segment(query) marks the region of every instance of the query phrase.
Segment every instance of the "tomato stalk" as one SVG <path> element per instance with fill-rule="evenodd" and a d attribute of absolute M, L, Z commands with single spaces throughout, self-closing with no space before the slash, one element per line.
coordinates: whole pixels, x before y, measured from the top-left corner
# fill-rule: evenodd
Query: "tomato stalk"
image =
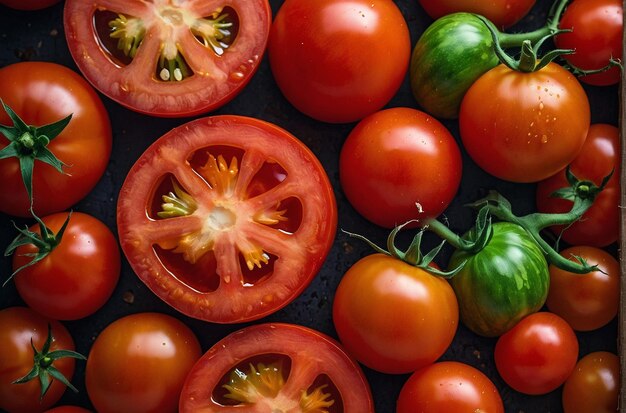
<path fill-rule="evenodd" d="M 71 210 L 57 234 L 50 230 L 36 214 L 31 208 L 31 213 L 38 223 L 40 230 L 40 234 L 30 231 L 28 227 L 21 229 L 16 227 L 20 233 L 10 244 L 5 250 L 4 255 L 8 257 L 13 254 L 18 247 L 29 244 L 33 244 L 38 248 L 38 252 L 31 255 L 32 260 L 18 268 L 7 278 L 2 285 L 3 287 L 19 272 L 23 269 L 39 262 L 51 253 L 60 243 L 71 218 Z"/>
<path fill-rule="evenodd" d="M 426 254 L 424 256 L 421 251 L 421 243 L 425 229 L 420 230 L 414 237 L 407 250 L 403 251 L 396 247 L 395 240 L 398 233 L 407 225 L 417 222 L 416 219 L 397 226 L 391 231 L 387 239 L 387 250 L 378 246 L 362 235 L 342 230 L 343 232 L 351 237 L 359 239 L 365 242 L 377 252 L 400 260 L 408 264 L 422 269 L 434 275 L 440 276 L 444 278 L 451 278 L 462 269 L 462 265 L 450 271 L 445 272 L 431 266 L 431 264 L 436 256 L 441 250 L 446 241 L 442 242 Z"/>
<path fill-rule="evenodd" d="M 54 367 L 53 363 L 59 359 L 69 357 L 81 360 L 86 360 L 86 357 L 77 352 L 69 350 L 61 350 L 49 351 L 53 340 L 52 331 L 52 327 L 48 323 L 48 334 L 45 342 L 41 350 L 37 350 L 31 338 L 31 344 L 34 354 L 34 361 L 32 369 L 24 376 L 12 382 L 12 384 L 21 384 L 26 383 L 38 377 L 41 386 L 40 399 L 42 399 L 50 388 L 53 379 L 58 380 L 73 391 L 79 392 L 60 371 Z"/>
<path fill-rule="evenodd" d="M 4 109 L 12 121 L 14 126 L 0 125 L 0 133 L 4 135 L 10 143 L 0 151 L 0 159 L 15 157 L 19 161 L 22 178 L 30 201 L 31 209 L 33 204 L 32 187 L 32 181 L 34 166 L 36 160 L 46 163 L 52 166 L 60 173 L 64 174 L 63 167 L 67 166 L 52 153 L 47 147 L 51 140 L 58 136 L 69 123 L 73 115 L 71 114 L 60 120 L 50 124 L 38 127 L 26 124 L 10 107 L 0 100 Z"/>
<path fill-rule="evenodd" d="M 558 253 L 558 242 L 556 248 L 550 245 L 541 235 L 541 231 L 548 227 L 558 225 L 570 225 L 580 219 L 585 212 L 591 207 L 595 198 L 606 185 L 612 175 L 606 176 L 598 187 L 591 181 L 583 181 L 576 178 L 568 168 L 566 174 L 570 187 L 555 192 L 553 196 L 572 200 L 573 204 L 569 212 L 563 213 L 534 213 L 523 216 L 518 216 L 513 213 L 511 204 L 506 198 L 493 190 L 487 197 L 469 205 L 475 208 L 480 208 L 475 226 L 467 239 L 460 236 L 451 231 L 447 226 L 435 219 L 429 219 L 423 228 L 434 232 L 456 248 L 467 252 L 474 253 L 481 250 L 486 244 L 491 236 L 491 216 L 519 225 L 530 235 L 541 248 L 549 262 L 562 269 L 577 274 L 582 274 L 599 270 L 598 265 L 589 265 L 582 257 L 576 257 L 576 262 L 569 260 Z"/>

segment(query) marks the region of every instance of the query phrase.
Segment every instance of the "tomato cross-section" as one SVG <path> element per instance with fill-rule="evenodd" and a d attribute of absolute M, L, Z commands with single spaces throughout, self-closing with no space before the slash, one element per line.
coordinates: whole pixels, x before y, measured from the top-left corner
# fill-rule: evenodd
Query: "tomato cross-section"
<path fill-rule="evenodd" d="M 130 171 L 121 190 L 118 203 L 118 229 L 121 246 L 133 269 L 155 294 L 182 313 L 202 320 L 224 323 L 242 322 L 257 319 L 276 311 L 290 302 L 306 288 L 321 267 L 334 240 L 337 222 L 336 203 L 331 185 L 321 163 L 305 145 L 283 129 L 263 121 L 245 117 L 224 115 L 199 119 L 174 129 L 155 142 L 139 159 Z"/>
<path fill-rule="evenodd" d="M 373 413 L 374 409 L 370 389 L 361 368 L 342 348 L 337 342 L 324 334 L 306 327 L 283 323 L 266 323 L 245 328 L 235 332 L 221 340 L 206 352 L 189 372 L 180 397 L 179 409 L 180 413 L 197 412 L 232 412 L 245 411 L 249 413 L 272 412 L 313 413 L 321 412 L 336 413 Z"/>
<path fill-rule="evenodd" d="M 104 94 L 126 107 L 142 113 L 168 117 L 197 115 L 220 107 L 239 93 L 256 71 L 265 51 L 271 22 L 271 10 L 267 0 L 199 1 L 195 0 L 183 1 L 159 0 L 144 1 L 134 0 L 70 0 L 65 3 L 64 25 L 70 51 L 77 65 L 88 80 Z"/>

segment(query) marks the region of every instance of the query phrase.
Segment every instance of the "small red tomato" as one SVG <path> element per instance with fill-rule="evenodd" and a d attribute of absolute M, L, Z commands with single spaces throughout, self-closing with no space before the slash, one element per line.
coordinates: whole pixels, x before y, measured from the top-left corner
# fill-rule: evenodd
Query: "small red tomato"
<path fill-rule="evenodd" d="M 456 194 L 461 180 L 462 164 L 461 153 L 455 139 L 445 126 L 436 119 L 418 110 L 399 107 L 376 112 L 359 122 L 349 135 L 341 150 L 339 167 L 341 186 L 351 205 L 368 220 L 383 227 L 390 228 L 416 218 L 436 217 L 446 209 Z"/>
<path fill-rule="evenodd" d="M 377 371 L 393 374 L 412 372 L 437 360 L 450 346 L 458 327 L 458 304 L 452 288 L 446 280 L 430 274 L 424 270 L 390 256 L 382 254 L 372 254 L 356 262 L 344 275 L 336 291 L 333 307 L 333 321 L 340 340 L 348 351 L 360 362 Z"/>
<path fill-rule="evenodd" d="M 557 315 L 549 312 L 539 312 L 527 316 L 511 329 L 499 338 L 495 347 L 495 364 L 500 375 L 507 384 L 516 391 L 526 394 L 535 395 L 545 394 L 554 390 L 563 384 L 572 372 L 577 361 L 579 348 L 577 336 L 567 322 Z"/>
<path fill-rule="evenodd" d="M 201 355 L 201 347 L 194 333 L 182 322 L 170 316 L 156 313 L 136 313 L 116 320 L 104 329 L 96 339 L 88 356 L 85 375 L 88 395 L 97 412 L 102 413 L 124 412 L 145 413 L 173 413 L 177 411 L 179 397 L 187 374 Z"/>
<path fill-rule="evenodd" d="M 620 362 L 618 356 L 610 352 L 601 351 L 588 354 L 579 360 L 574 370 L 563 386 L 562 399 L 564 413 L 614 413 L 619 411 L 618 401 L 620 386 Z"/>
<path fill-rule="evenodd" d="M 550 287 L 546 303 L 549 310 L 560 316 L 567 321 L 574 330 L 581 331 L 588 331 L 600 328 L 610 322 L 617 314 L 619 306 L 620 290 L 620 268 L 619 263 L 614 257 L 604 250 L 593 247 L 583 246 L 575 246 L 562 251 L 561 255 L 577 262 L 577 257 L 583 258 L 590 265 L 598 265 L 598 270 L 583 274 L 573 274 L 550 264 Z"/>
<path fill-rule="evenodd" d="M 395 413 L 476 413 L 480 412 L 491 413 L 504 413 L 503 401 L 494 383 L 481 371 L 469 365 L 454 361 L 444 361 L 429 365 L 413 373 L 402 387 L 399 396 Z"/>

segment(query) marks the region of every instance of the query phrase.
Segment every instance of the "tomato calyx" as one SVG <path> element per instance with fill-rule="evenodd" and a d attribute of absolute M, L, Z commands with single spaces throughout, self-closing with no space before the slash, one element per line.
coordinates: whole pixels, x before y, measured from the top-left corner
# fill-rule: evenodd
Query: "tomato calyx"
<path fill-rule="evenodd" d="M 250 362 L 248 371 L 243 371 L 238 368 L 231 371 L 228 383 L 221 386 L 229 392 L 224 397 L 243 404 L 253 404 L 264 399 L 272 399 L 276 398 L 286 383 L 283 374 L 283 368 L 282 363 L 278 362 L 267 365 L 263 363 L 254 364 Z M 305 388 L 301 393 L 299 403 L 300 410 L 304 413 L 326 413 L 328 408 L 334 404 L 331 394 L 324 392 L 324 388 L 328 386 L 324 384 L 314 388 L 310 393 Z"/>
<path fill-rule="evenodd" d="M 62 226 L 56 234 L 41 221 L 31 208 L 31 213 L 39 225 L 41 234 L 29 230 L 28 227 L 21 229 L 16 226 L 16 229 L 21 233 L 9 244 L 4 253 L 5 257 L 13 254 L 18 247 L 25 245 L 32 244 L 38 248 L 38 252 L 33 254 L 28 254 L 33 257 L 29 262 L 18 268 L 7 278 L 2 285 L 3 287 L 18 273 L 25 268 L 32 266 L 41 261 L 53 251 L 60 243 L 71 218 L 71 210 Z"/>
<path fill-rule="evenodd" d="M 71 350 L 59 350 L 49 351 L 53 340 L 52 327 L 48 323 L 48 334 L 45 342 L 41 350 L 37 350 L 31 338 L 31 344 L 34 354 L 34 359 L 33 368 L 24 376 L 13 381 L 12 384 L 21 384 L 26 383 L 38 377 L 41 386 L 40 399 L 42 399 L 51 386 L 53 378 L 58 380 L 73 391 L 79 392 L 60 371 L 54 367 L 53 363 L 57 360 L 69 357 L 81 360 L 86 360 L 86 357 L 79 353 Z"/>
<path fill-rule="evenodd" d="M 576 257 L 576 261 L 567 259 L 558 253 L 558 241 L 556 247 L 551 246 L 541 235 L 541 231 L 548 227 L 556 225 L 568 226 L 580 219 L 583 215 L 592 205 L 596 197 L 604 188 L 610 179 L 611 175 L 605 177 L 599 186 L 590 181 L 579 180 L 567 167 L 566 173 L 570 187 L 555 192 L 554 196 L 563 197 L 574 202 L 569 212 L 561 213 L 533 213 L 523 216 L 518 216 L 513 213 L 511 203 L 503 196 L 495 191 L 491 191 L 488 196 L 468 205 L 479 210 L 478 216 L 475 226 L 466 240 L 453 232 L 445 225 L 435 219 L 428 220 L 424 228 L 431 230 L 443 238 L 456 248 L 472 253 L 479 251 L 485 246 L 489 239 L 491 228 L 491 215 L 503 221 L 511 222 L 520 226 L 531 236 L 544 252 L 548 261 L 561 269 L 577 274 L 584 274 L 594 271 L 602 271 L 597 265 L 590 265 L 581 257 Z"/>
<path fill-rule="evenodd" d="M 406 226 L 417 222 L 416 220 L 412 220 L 403 224 L 396 226 L 390 233 L 387 239 L 387 250 L 378 246 L 374 243 L 362 235 L 341 230 L 350 237 L 359 239 L 365 242 L 377 252 L 400 260 L 410 265 L 424 270 L 434 275 L 446 278 L 451 278 L 462 269 L 462 265 L 450 271 L 442 271 L 432 266 L 433 261 L 445 244 L 445 240 L 424 255 L 421 250 L 421 245 L 425 229 L 422 229 L 417 232 L 406 251 L 400 250 L 395 244 L 397 234 Z"/>
<path fill-rule="evenodd" d="M 67 166 L 54 155 L 47 147 L 51 140 L 58 136 L 69 123 L 73 115 L 71 114 L 60 120 L 50 124 L 37 127 L 38 126 L 27 125 L 10 107 L 0 100 L 4 109 L 9 116 L 13 123 L 13 126 L 0 125 L 0 132 L 8 139 L 9 143 L 7 146 L 0 150 L 0 159 L 15 157 L 18 158 L 23 181 L 27 191 L 31 206 L 33 201 L 32 194 L 32 181 L 34 166 L 36 160 L 46 163 L 54 167 L 58 171 L 63 174 L 63 167 Z"/>
<path fill-rule="evenodd" d="M 482 16 L 476 16 L 483 22 L 491 34 L 493 40 L 494 52 L 501 62 L 512 70 L 527 73 L 539 71 L 557 58 L 566 54 L 571 54 L 575 52 L 573 49 L 556 49 L 548 51 L 545 55 L 539 58 L 539 49 L 543 46 L 544 42 L 552 37 L 565 31 L 557 28 L 549 29 L 547 33 L 533 42 L 530 38 L 521 41 L 520 56 L 517 60 L 507 54 L 502 45 L 499 39 L 499 32 L 491 21 Z M 552 24 L 552 19 L 548 25 Z"/>

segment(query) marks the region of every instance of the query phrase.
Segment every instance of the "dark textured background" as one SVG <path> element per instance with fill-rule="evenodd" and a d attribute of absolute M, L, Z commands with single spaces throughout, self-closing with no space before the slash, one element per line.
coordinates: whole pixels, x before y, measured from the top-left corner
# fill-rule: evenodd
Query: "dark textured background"
<path fill-rule="evenodd" d="M 387 231 L 370 224 L 358 215 L 344 197 L 338 180 L 338 159 L 342 143 L 354 124 L 332 125 L 317 122 L 301 114 L 284 99 L 277 88 L 265 58 L 251 82 L 241 94 L 213 114 L 239 114 L 263 119 L 283 127 L 301 139 L 321 160 L 334 186 L 338 204 L 339 227 L 365 235 L 380 245 L 384 243 Z M 110 114 L 114 136 L 113 152 L 107 171 L 97 186 L 74 210 L 91 214 L 106 222 L 115 233 L 115 207 L 119 188 L 132 164 L 154 140 L 170 129 L 191 119 L 160 119 L 134 113 L 101 96 Z M 20 12 L 0 6 L 0 67 L 23 60 L 53 61 L 77 70 L 68 52 L 62 25 L 62 3 L 49 9 L 35 12 Z M 132 272 L 127 262 L 123 261 L 121 279 L 111 299 L 99 312 L 82 320 L 64 323 L 73 335 L 79 352 L 86 354 L 98 333 L 113 320 L 130 313 L 145 311 L 158 311 L 176 316 L 190 326 L 200 339 L 204 350 L 229 333 L 246 325 L 215 325 L 181 316 L 153 295 Z M 344 272 L 361 257 L 372 252 L 363 243 L 349 239 L 339 232 L 326 262 L 319 274 L 301 296 L 282 310 L 260 321 L 280 321 L 305 325 L 336 337 L 331 318 L 332 301 L 335 288 Z M 560 389 L 544 396 L 530 397 L 519 394 L 506 386 L 498 376 L 493 361 L 492 353 L 495 340 L 476 337 L 461 325 L 452 345 L 442 358 L 463 361 L 484 371 L 498 385 L 508 413 L 524 413 L 560 412 Z M 513 202 L 517 213 L 531 212 L 534 207 L 534 184 L 512 184 L 492 178 L 477 168 L 464 153 L 464 175 L 457 197 L 445 214 L 453 230 L 464 231 L 472 225 L 473 213 L 462 205 L 477 199 L 491 189 L 497 189 Z M 407 375 L 386 375 L 363 368 L 371 385 L 378 413 L 391 413 L 395 411 L 395 401 Z M 618 87 L 585 87 L 590 97 L 593 122 L 604 122 L 618 125 Z M 581 355 L 598 350 L 617 351 L 617 320 L 595 332 L 579 334 Z M 431 21 L 419 6 L 417 0 L 396 0 L 409 25 L 413 45 Z M 62 402 L 90 407 L 84 384 L 84 363 L 79 361 L 73 382 L 81 393 L 66 392 Z M 540 0 L 527 18 L 511 30 L 535 28 L 543 23 L 550 4 L 549 0 Z M 0 249 L 4 249 L 16 234 L 12 222 L 22 225 L 30 222 L 0 214 Z M 403 106 L 416 107 L 410 91 L 407 75 L 401 89 L 387 107 Z M 23 304 L 11 283 L 0 291 L 0 308 Z M 0 256 L 0 276 L 3 280 L 10 271 L 10 259 Z M 444 122 L 454 135 L 458 136 L 457 122 Z M 276 13 L 283 0 L 271 0 L 272 10 Z M 130 305 L 122 299 L 129 292 L 134 295 L 134 302 Z M 372 56 L 372 64 L 376 64 L 376 56 Z"/>

